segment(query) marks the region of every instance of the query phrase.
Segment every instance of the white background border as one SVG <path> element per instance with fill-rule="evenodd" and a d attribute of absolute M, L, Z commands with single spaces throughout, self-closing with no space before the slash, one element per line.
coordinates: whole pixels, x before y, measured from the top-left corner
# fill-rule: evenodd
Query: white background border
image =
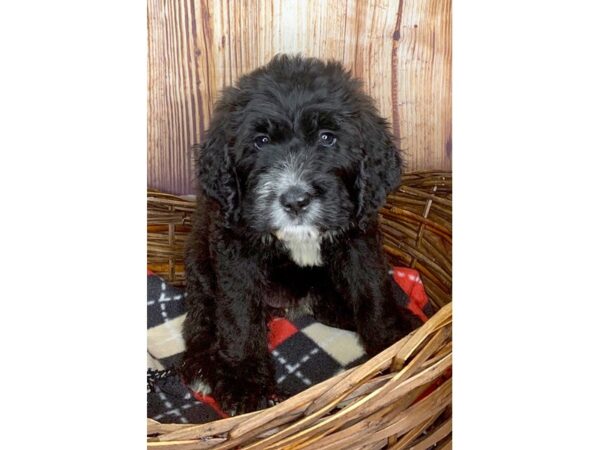
<path fill-rule="evenodd" d="M 598 206 L 599 128 L 598 11 L 591 11 L 592 2 L 515 1 L 471 2 L 454 4 L 454 309 L 455 313 L 454 444 L 456 449 L 555 448 L 583 448 L 594 443 L 599 392 L 596 371 L 598 337 Z M 2 384 L 5 413 L 2 442 L 16 448 L 52 443 L 60 448 L 144 448 L 145 412 L 145 289 L 146 87 L 146 4 L 142 2 L 7 2 L 0 14 L 0 45 L 2 49 L 0 183 L 2 195 L 2 350 Z"/>

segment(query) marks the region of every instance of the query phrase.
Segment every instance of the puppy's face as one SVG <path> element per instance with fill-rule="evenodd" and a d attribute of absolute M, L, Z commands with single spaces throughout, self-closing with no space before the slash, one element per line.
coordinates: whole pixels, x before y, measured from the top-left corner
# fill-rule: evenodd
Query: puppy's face
<path fill-rule="evenodd" d="M 339 63 L 324 63 L 316 59 L 289 58 L 284 56 L 275 59 L 266 66 L 240 79 L 237 87 L 226 90 L 217 108 L 207 140 L 198 159 L 199 178 L 206 193 L 220 201 L 223 208 L 243 222 L 250 232 L 262 235 L 273 235 L 284 241 L 315 240 L 334 235 L 359 224 L 362 218 L 373 218 L 388 192 L 399 183 L 400 160 L 383 120 L 377 114 L 370 99 L 360 91 L 360 83 L 352 78 Z"/>
<path fill-rule="evenodd" d="M 260 100 L 261 106 L 265 113 L 247 115 L 240 138 L 236 143 L 237 168 L 242 188 L 242 216 L 251 228 L 260 233 L 271 233 L 283 240 L 309 238 L 317 238 L 324 234 L 331 234 L 349 226 L 356 209 L 356 191 L 355 182 L 361 156 L 360 149 L 351 144 L 357 142 L 356 130 L 332 111 L 324 111 L 322 105 L 329 100 L 326 91 L 317 97 L 310 91 L 297 96 L 299 102 L 288 102 L 284 105 Z"/>

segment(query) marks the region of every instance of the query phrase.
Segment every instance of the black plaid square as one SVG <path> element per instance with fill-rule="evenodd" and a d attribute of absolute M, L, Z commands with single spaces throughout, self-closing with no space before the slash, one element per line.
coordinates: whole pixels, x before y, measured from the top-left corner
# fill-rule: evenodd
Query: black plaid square
<path fill-rule="evenodd" d="M 273 350 L 272 354 L 276 367 L 276 380 L 281 391 L 287 395 L 293 395 L 304 390 L 309 387 L 331 377 L 333 375 L 343 369 L 342 365 L 320 348 L 318 344 L 300 331 L 290 339 L 286 340 Z"/>

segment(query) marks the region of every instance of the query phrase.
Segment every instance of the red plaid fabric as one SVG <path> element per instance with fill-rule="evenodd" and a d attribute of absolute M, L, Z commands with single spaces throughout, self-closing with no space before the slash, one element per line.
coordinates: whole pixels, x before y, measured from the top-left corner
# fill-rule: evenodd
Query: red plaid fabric
<path fill-rule="evenodd" d="M 291 321 L 284 318 L 274 318 L 269 324 L 268 345 L 276 367 L 276 378 L 280 392 L 291 396 L 340 372 L 366 361 L 367 357 L 355 333 L 323 325 L 307 315 Z M 150 369 L 160 370 L 176 366 L 184 349 L 181 328 L 185 314 L 183 290 L 171 286 L 159 277 L 148 272 L 148 365 Z M 227 417 L 213 397 L 200 394 L 200 386 L 184 386 L 176 375 L 170 374 L 152 382 L 149 374 L 148 416 L 164 423 L 199 423 Z M 396 282 L 395 286 L 407 293 L 407 303 L 399 306 L 408 309 L 425 322 L 433 312 L 418 272 L 414 269 L 395 267 L 389 273 Z"/>

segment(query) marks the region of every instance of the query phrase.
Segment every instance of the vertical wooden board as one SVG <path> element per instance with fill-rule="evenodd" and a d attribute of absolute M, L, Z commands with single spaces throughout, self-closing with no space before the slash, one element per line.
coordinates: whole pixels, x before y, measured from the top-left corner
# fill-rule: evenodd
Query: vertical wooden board
<path fill-rule="evenodd" d="M 190 145 L 197 140 L 202 97 L 197 87 L 194 68 L 195 50 L 191 42 L 197 24 L 191 13 L 190 0 L 173 1 L 148 0 L 148 61 L 149 65 L 148 76 L 149 89 L 148 102 L 148 163 L 148 185 L 172 192 L 182 193 L 188 191 L 192 169 Z"/>
<path fill-rule="evenodd" d="M 383 116 L 388 118 L 395 133 L 401 137 L 408 169 L 450 169 L 451 117 L 450 68 L 451 58 L 450 35 L 450 0 L 238 0 L 148 0 L 149 41 L 148 186 L 176 193 L 192 193 L 193 179 L 190 145 L 200 142 L 210 119 L 212 106 L 222 88 L 234 82 L 241 75 L 267 62 L 277 53 L 296 53 L 328 59 L 337 59 L 364 81 L 365 90 L 373 96 Z"/>
<path fill-rule="evenodd" d="M 392 118 L 395 130 L 402 138 L 402 144 L 409 169 L 451 169 L 451 31 L 450 8 L 451 4 L 449 0 L 406 0 L 398 17 L 398 25 L 395 32 L 394 62 L 392 88 L 398 90 L 394 102 L 395 110 Z"/>

